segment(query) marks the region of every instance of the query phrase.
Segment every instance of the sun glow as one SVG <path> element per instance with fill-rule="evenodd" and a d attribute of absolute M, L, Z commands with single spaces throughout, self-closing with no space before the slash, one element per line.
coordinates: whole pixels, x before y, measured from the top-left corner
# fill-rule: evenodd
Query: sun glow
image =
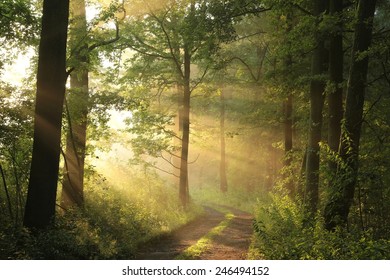
<path fill-rule="evenodd" d="M 21 53 L 17 54 L 16 59 L 11 63 L 5 65 L 0 79 L 15 87 L 22 85 L 24 80 L 28 77 L 28 75 L 31 63 L 31 60 L 34 55 L 34 50 L 29 48 L 25 53 Z M 15 54 L 19 50 L 14 50 Z"/>

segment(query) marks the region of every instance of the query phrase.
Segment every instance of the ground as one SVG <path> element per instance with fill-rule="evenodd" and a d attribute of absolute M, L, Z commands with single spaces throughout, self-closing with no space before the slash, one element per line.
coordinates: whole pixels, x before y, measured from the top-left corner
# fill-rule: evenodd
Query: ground
<path fill-rule="evenodd" d="M 185 253 L 188 248 L 195 245 L 198 241 L 207 239 L 208 244 L 202 248 L 200 254 L 190 257 L 194 259 L 209 260 L 235 260 L 246 259 L 249 246 L 252 234 L 252 221 L 253 217 L 249 214 L 236 209 L 220 206 L 216 209 L 209 207 L 204 207 L 205 211 L 204 215 L 190 223 L 185 225 L 176 231 L 168 235 L 163 236 L 140 248 L 137 259 L 162 260 L 167 260 L 179 258 Z M 230 213 L 230 218 L 226 218 L 226 213 Z M 218 228 L 222 231 L 215 233 Z"/>

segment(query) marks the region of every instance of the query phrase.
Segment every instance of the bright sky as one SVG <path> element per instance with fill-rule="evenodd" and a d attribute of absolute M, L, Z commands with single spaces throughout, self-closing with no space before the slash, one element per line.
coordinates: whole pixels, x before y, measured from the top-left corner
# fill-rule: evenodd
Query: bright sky
<path fill-rule="evenodd" d="M 24 53 L 19 53 L 16 59 L 10 64 L 6 64 L 1 74 L 0 72 L 0 77 L 2 80 L 7 82 L 14 86 L 17 86 L 21 84 L 24 78 L 26 78 L 28 73 L 28 69 L 30 66 L 30 61 L 34 53 L 32 49 L 23 54 Z M 89 6 L 86 11 L 87 21 L 91 21 L 100 11 L 97 6 Z M 19 50 L 15 49 L 15 52 L 19 52 Z"/>
<path fill-rule="evenodd" d="M 28 50 L 26 54 L 19 53 L 16 60 L 11 64 L 6 64 L 3 71 L 2 72 L 1 79 L 11 84 L 12 85 L 17 86 L 21 84 L 24 78 L 26 78 L 30 64 L 30 60 L 32 57 L 34 53 L 32 49 Z"/>

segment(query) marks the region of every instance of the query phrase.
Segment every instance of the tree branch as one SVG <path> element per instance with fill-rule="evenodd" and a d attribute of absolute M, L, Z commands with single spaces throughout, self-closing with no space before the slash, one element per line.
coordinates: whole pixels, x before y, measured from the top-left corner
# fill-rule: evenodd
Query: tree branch
<path fill-rule="evenodd" d="M 171 172 L 165 170 L 151 163 L 147 162 L 147 165 L 160 171 L 165 173 L 176 177 L 176 178 L 180 178 L 179 176 Z"/>
<path fill-rule="evenodd" d="M 272 10 L 272 7 L 268 8 L 262 8 L 250 10 L 247 10 L 236 14 L 232 14 L 231 17 L 233 18 L 237 17 L 244 16 L 252 14 L 256 14 L 255 15 L 260 13 Z"/>
<path fill-rule="evenodd" d="M 196 162 L 199 158 L 200 154 L 199 153 L 195 160 L 188 162 L 186 163 L 188 164 L 192 164 Z"/>
<path fill-rule="evenodd" d="M 195 88 L 202 82 L 207 73 L 209 69 L 210 65 L 207 65 L 207 66 L 205 70 L 202 75 L 192 88 L 190 89 L 190 93 L 192 93 Z"/>
<path fill-rule="evenodd" d="M 257 82 L 258 80 L 254 73 L 253 72 L 251 68 L 244 60 L 239 57 L 235 56 L 236 57 L 233 57 L 229 60 L 227 61 L 228 63 L 233 61 L 236 60 L 240 61 L 247 69 L 249 72 L 253 80 Z"/>
<path fill-rule="evenodd" d="M 259 31 L 251 34 L 236 38 L 234 41 L 235 42 L 249 38 L 260 34 L 266 34 L 269 32 L 263 31 Z"/>
<path fill-rule="evenodd" d="M 171 40 L 168 33 L 165 28 L 164 25 L 163 21 L 162 21 L 151 11 L 150 11 L 153 18 L 159 23 L 166 38 L 169 50 L 171 55 L 179 74 L 180 74 L 182 78 L 184 78 L 184 74 L 182 69 L 181 64 L 178 60 L 174 52 L 174 49 L 172 45 Z"/>
<path fill-rule="evenodd" d="M 172 155 L 171 158 L 169 160 L 163 156 L 162 152 L 161 151 L 160 157 L 165 161 L 170 164 L 170 165 L 176 169 L 180 170 L 180 167 L 178 167 L 172 163 Z"/>
<path fill-rule="evenodd" d="M 119 40 L 120 39 L 119 28 L 119 24 L 117 20 L 115 22 L 116 30 L 116 34 L 115 38 L 113 38 L 109 40 L 105 41 L 97 42 L 94 44 L 88 47 L 88 50 L 89 52 L 99 47 L 111 44 Z"/>
<path fill-rule="evenodd" d="M 293 7 L 297 8 L 300 11 L 307 15 L 314 16 L 313 13 L 312 13 L 301 6 L 295 3 L 293 3 L 289 4 Z"/>

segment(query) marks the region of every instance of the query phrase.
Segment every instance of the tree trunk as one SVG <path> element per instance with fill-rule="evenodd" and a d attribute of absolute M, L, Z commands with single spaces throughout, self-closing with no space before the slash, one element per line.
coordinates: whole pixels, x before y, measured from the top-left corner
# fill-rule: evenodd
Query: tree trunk
<path fill-rule="evenodd" d="M 319 142 L 321 141 L 322 117 L 322 113 L 324 101 L 325 82 L 321 79 L 320 75 L 323 75 L 326 69 L 325 65 L 326 59 L 326 52 L 323 39 L 318 36 L 316 41 L 317 45 L 316 49 L 314 51 L 312 61 L 312 80 L 310 86 L 310 119 L 309 138 L 307 151 L 306 168 L 306 179 L 305 204 L 309 215 L 313 215 L 317 210 L 319 183 L 319 174 L 320 152 Z M 314 6 L 315 6 L 314 11 L 316 16 L 320 16 L 325 11 L 326 5 L 326 1 L 320 0 L 316 0 Z"/>
<path fill-rule="evenodd" d="M 226 163 L 225 142 L 225 99 L 224 90 L 222 87 L 221 91 L 220 98 L 221 105 L 220 103 L 220 142 L 221 140 L 220 147 L 220 153 L 221 151 L 220 160 L 220 190 L 223 192 L 227 192 L 228 188 L 226 172 Z"/>
<path fill-rule="evenodd" d="M 341 123 L 343 111 L 342 97 L 343 93 L 343 40 L 342 36 L 343 28 L 342 19 L 339 19 L 336 25 L 337 29 L 331 36 L 329 44 L 329 71 L 330 81 L 332 84 L 332 90 L 328 95 L 328 113 L 329 117 L 328 134 L 328 144 L 331 151 L 337 153 L 339 148 L 341 129 Z M 343 10 L 343 1 L 337 0 L 330 0 L 330 12 L 331 16 L 340 17 Z M 330 176 L 334 177 L 336 173 L 337 167 L 335 160 L 330 160 L 329 162 Z"/>
<path fill-rule="evenodd" d="M 285 159 L 284 164 L 287 168 L 291 163 L 291 158 L 288 154 L 292 151 L 293 145 L 293 122 L 292 118 L 293 106 L 293 98 L 292 94 L 288 94 L 288 95 L 284 103 L 284 113 L 285 117 L 284 124 L 284 134 L 285 138 L 284 145 Z"/>
<path fill-rule="evenodd" d="M 346 106 L 344 116 L 344 129 L 342 133 L 339 153 L 344 165 L 338 165 L 337 177 L 343 180 L 336 183 L 333 189 L 334 193 L 330 198 L 325 209 L 325 226 L 328 230 L 332 230 L 337 226 L 346 225 L 350 209 L 354 196 L 355 187 L 358 175 L 359 153 L 359 149 L 363 112 L 364 102 L 369 60 L 367 56 L 363 58 L 358 56 L 368 50 L 371 44 L 373 25 L 373 20 L 375 13 L 376 0 L 359 0 L 357 8 L 357 21 L 355 29 L 354 40 L 351 58 L 351 66 L 348 80 L 346 102 Z"/>
<path fill-rule="evenodd" d="M 286 94 L 286 98 L 283 103 L 284 123 L 284 165 L 285 173 L 284 178 L 286 183 L 285 187 L 292 196 L 294 193 L 294 189 L 293 178 L 291 175 L 292 152 L 293 144 L 293 98 L 291 86 L 288 82 L 287 85 L 284 89 Z M 290 53 L 291 46 L 291 42 L 287 40 L 288 52 L 286 56 L 283 60 L 284 71 L 288 76 L 291 72 L 292 64 L 292 57 Z M 292 15 L 289 13 L 287 13 L 286 20 L 286 26 L 285 31 L 286 37 L 291 32 L 292 28 Z"/>
<path fill-rule="evenodd" d="M 177 87 L 177 114 L 175 118 L 175 123 L 174 130 L 177 137 L 174 137 L 173 142 L 176 149 L 172 158 L 174 181 L 175 186 L 181 185 L 180 184 L 180 180 L 178 180 L 180 177 L 181 152 L 182 142 L 180 136 L 181 138 L 182 132 L 182 117 L 183 97 L 183 87 L 178 82 Z"/>
<path fill-rule="evenodd" d="M 190 96 L 191 92 L 190 87 L 190 69 L 191 57 L 189 51 L 186 46 L 184 49 L 184 65 L 183 90 L 182 117 L 182 139 L 180 173 L 179 198 L 183 207 L 186 208 L 188 203 L 189 198 L 188 185 L 188 163 L 189 143 L 190 121 Z"/>
<path fill-rule="evenodd" d="M 43 5 L 42 28 L 39 50 L 39 54 L 37 78 L 37 93 L 35 109 L 34 134 L 34 138 L 30 176 L 24 219 L 24 226 L 31 228 L 44 228 L 48 226 L 54 218 L 55 214 L 56 197 L 58 178 L 61 135 L 61 126 L 66 77 L 66 48 L 69 6 L 69 0 L 44 0 Z"/>
<path fill-rule="evenodd" d="M 287 90 L 289 91 L 286 99 L 283 103 L 284 119 L 284 168 L 287 170 L 285 171 L 286 189 L 289 191 L 290 195 L 294 195 L 294 185 L 292 179 L 291 172 L 292 154 L 291 154 L 293 146 L 293 115 L 292 117 L 293 111 L 293 96 L 288 86 Z M 287 71 L 291 70 L 292 61 L 289 55 L 285 62 L 285 66 Z"/>
<path fill-rule="evenodd" d="M 6 196 L 7 201 L 6 201 L 8 208 L 10 218 L 13 220 L 14 218 L 12 207 L 11 200 L 8 189 L 5 176 L 1 163 L 0 164 L 0 172 L 2 179 L 2 181 L 4 189 Z M 0 202 L 3 204 L 3 203 L 1 200 Z"/>
<path fill-rule="evenodd" d="M 88 110 L 89 88 L 88 71 L 85 65 L 88 65 L 88 54 L 84 53 L 87 48 L 85 41 L 87 30 L 85 0 L 72 0 L 71 5 L 71 13 L 73 16 L 73 26 L 71 36 L 71 43 L 75 64 L 75 68 L 70 77 L 70 92 L 67 99 L 68 122 L 69 126 L 67 136 L 65 157 L 64 176 L 62 184 L 62 196 L 61 204 L 64 209 L 75 206 L 82 207 L 84 200 L 83 188 L 84 182 L 84 169 Z"/>

